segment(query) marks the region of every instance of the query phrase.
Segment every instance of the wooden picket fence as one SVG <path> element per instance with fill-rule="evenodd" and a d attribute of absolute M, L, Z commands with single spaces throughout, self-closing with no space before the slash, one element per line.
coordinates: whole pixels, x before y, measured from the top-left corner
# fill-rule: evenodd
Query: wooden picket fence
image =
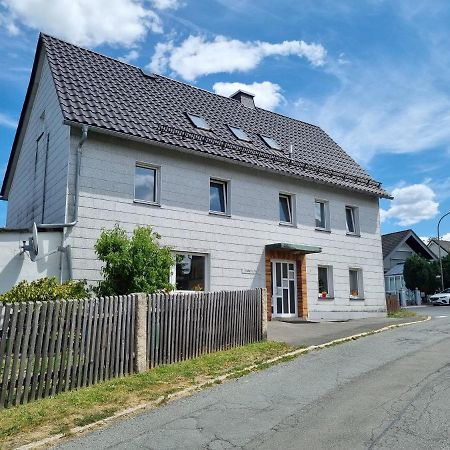
<path fill-rule="evenodd" d="M 27 402 L 96 383 L 110 378 L 132 373 L 134 362 L 134 307 L 133 296 L 120 296 L 94 299 L 0 304 L 0 408 Z"/>
<path fill-rule="evenodd" d="M 55 395 L 61 392 L 72 390 L 112 378 L 143 370 L 137 362 L 142 355 L 144 368 L 185 360 L 206 353 L 229 348 L 264 339 L 264 297 L 262 288 L 253 290 L 205 293 L 185 293 L 145 295 L 141 294 L 114 297 L 42 302 L 21 302 L 10 304 L 0 303 L 0 409 Z M 143 327 L 138 320 L 137 305 L 144 305 Z"/>
<path fill-rule="evenodd" d="M 207 353 L 217 351 L 258 341 L 263 340 L 263 302 L 261 289 L 202 293 L 204 292 L 189 293 L 157 294 L 148 297 L 147 346 L 147 359 L 149 367 L 186 360 Z"/>

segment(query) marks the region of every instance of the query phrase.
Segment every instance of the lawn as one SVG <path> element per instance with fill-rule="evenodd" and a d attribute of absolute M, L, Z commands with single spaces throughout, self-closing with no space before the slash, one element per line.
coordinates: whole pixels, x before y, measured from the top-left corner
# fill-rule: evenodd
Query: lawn
<path fill-rule="evenodd" d="M 406 309 L 401 308 L 400 310 L 393 312 L 389 313 L 388 316 L 388 317 L 393 318 L 419 318 L 419 316 L 413 311 Z"/>
<path fill-rule="evenodd" d="M 169 365 L 160 366 L 141 374 L 137 374 L 100 383 L 80 390 L 63 393 L 57 396 L 44 399 L 0 411 L 0 448 L 11 448 L 61 433 L 66 433 L 74 427 L 86 425 L 110 416 L 119 411 L 141 404 L 154 402 L 173 393 L 231 372 L 238 374 L 247 367 L 256 365 L 260 368 L 266 367 L 262 362 L 295 349 L 287 344 L 271 342 L 260 342 L 203 356 L 191 360 Z"/>

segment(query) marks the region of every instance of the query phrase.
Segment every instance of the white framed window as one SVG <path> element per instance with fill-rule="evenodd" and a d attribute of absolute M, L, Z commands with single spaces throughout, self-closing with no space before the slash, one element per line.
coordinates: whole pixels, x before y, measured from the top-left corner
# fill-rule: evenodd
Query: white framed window
<path fill-rule="evenodd" d="M 292 225 L 294 222 L 294 206 L 293 195 L 289 194 L 281 193 L 279 195 L 279 220 L 280 224 L 287 224 Z"/>
<path fill-rule="evenodd" d="M 210 178 L 210 204 L 209 209 L 210 213 L 227 215 L 230 213 L 229 202 L 229 181 L 212 178 Z"/>
<path fill-rule="evenodd" d="M 331 298 L 334 296 L 333 285 L 333 270 L 331 266 L 318 266 L 318 294 L 319 298 L 324 298 L 322 299 Z"/>
<path fill-rule="evenodd" d="M 349 268 L 349 293 L 351 299 L 364 299 L 363 286 L 362 270 L 358 268 Z"/>
<path fill-rule="evenodd" d="M 330 230 L 329 209 L 329 201 L 316 199 L 315 202 L 315 228 L 319 230 Z"/>
<path fill-rule="evenodd" d="M 186 252 L 174 252 L 175 265 L 171 271 L 170 283 L 174 286 L 176 291 L 207 291 L 209 287 L 208 282 L 208 264 L 207 266 L 208 257 L 206 254 L 202 254 Z"/>
<path fill-rule="evenodd" d="M 160 184 L 160 167 L 143 163 L 136 163 L 135 167 L 134 186 L 134 201 L 152 204 L 159 204 Z"/>
<path fill-rule="evenodd" d="M 351 206 L 346 206 L 345 208 L 346 222 L 346 229 L 348 234 L 356 235 L 360 235 L 359 224 L 359 212 L 357 207 Z"/>

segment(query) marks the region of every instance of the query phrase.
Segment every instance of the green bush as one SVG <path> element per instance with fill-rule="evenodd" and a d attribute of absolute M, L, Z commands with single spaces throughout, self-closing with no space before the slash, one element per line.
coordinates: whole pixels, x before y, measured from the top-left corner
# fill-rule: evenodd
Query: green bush
<path fill-rule="evenodd" d="M 418 255 L 412 255 L 406 259 L 403 273 L 406 287 L 411 290 L 418 288 L 421 292 L 425 292 L 427 295 L 435 292 L 439 285 L 439 280 L 435 277 L 438 273 L 438 268 L 436 262 L 429 262 L 420 256 Z"/>
<path fill-rule="evenodd" d="M 169 290 L 173 288 L 169 282 L 170 270 L 174 263 L 170 248 L 161 246 L 159 242 L 160 236 L 152 231 L 152 227 L 140 226 L 135 229 L 131 237 L 128 236 L 125 230 L 116 224 L 112 230 L 103 230 L 95 245 L 95 249 L 98 259 L 105 263 L 102 269 L 103 279 L 94 290 L 98 296 L 123 295 L 139 292 L 148 293 L 153 293 L 160 290 Z"/>
<path fill-rule="evenodd" d="M 24 280 L 20 282 L 7 292 L 0 296 L 0 301 L 7 302 L 34 301 L 45 301 L 63 299 L 81 299 L 89 296 L 85 280 L 68 280 L 61 284 L 57 282 L 56 277 L 46 277 L 30 282 Z"/>

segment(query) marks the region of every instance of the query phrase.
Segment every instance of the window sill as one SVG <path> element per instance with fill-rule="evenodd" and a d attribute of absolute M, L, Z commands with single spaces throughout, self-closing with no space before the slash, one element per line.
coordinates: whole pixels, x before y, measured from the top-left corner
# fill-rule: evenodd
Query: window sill
<path fill-rule="evenodd" d="M 366 299 L 363 297 L 350 297 L 348 298 L 352 301 L 363 301 Z"/>
<path fill-rule="evenodd" d="M 210 216 L 211 215 L 220 216 L 222 217 L 231 218 L 231 214 L 217 211 L 209 211 Z"/>
<path fill-rule="evenodd" d="M 347 236 L 356 237 L 360 238 L 361 236 L 361 234 L 359 233 L 353 233 L 347 232 L 346 234 Z"/>
<path fill-rule="evenodd" d="M 133 202 L 134 203 L 146 205 L 152 206 L 161 207 L 161 204 L 157 202 L 146 201 L 144 200 L 134 199 Z"/>
<path fill-rule="evenodd" d="M 331 233 L 331 229 L 323 228 L 316 227 L 315 230 L 316 231 L 320 232 Z"/>
<path fill-rule="evenodd" d="M 279 222 L 279 226 L 283 226 L 296 228 L 296 225 L 294 223 L 286 222 Z"/>
<path fill-rule="evenodd" d="M 330 300 L 334 300 L 335 298 L 334 296 L 330 296 L 324 297 L 319 296 L 318 299 L 318 300 L 325 301 Z"/>

